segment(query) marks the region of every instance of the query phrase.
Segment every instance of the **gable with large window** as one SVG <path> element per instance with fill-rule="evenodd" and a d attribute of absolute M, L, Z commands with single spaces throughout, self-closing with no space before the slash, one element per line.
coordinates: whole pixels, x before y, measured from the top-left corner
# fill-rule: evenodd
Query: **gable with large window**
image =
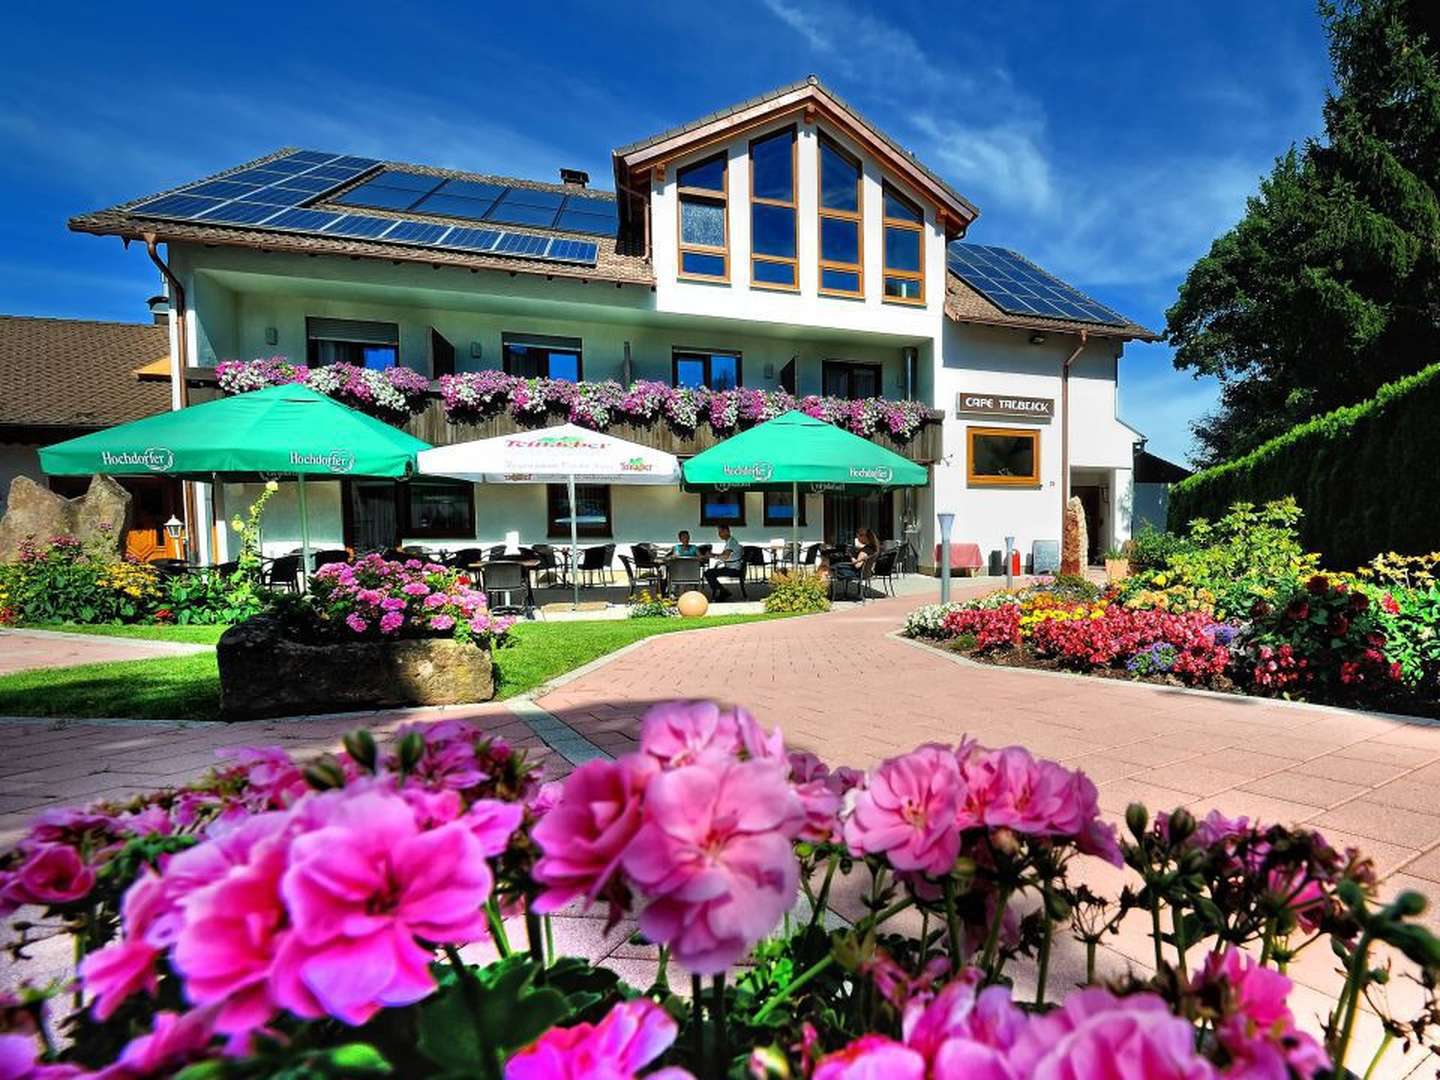
<path fill-rule="evenodd" d="M 741 358 L 740 353 L 708 350 L 675 349 L 672 355 L 673 385 L 678 388 L 722 390 L 737 389 L 741 384 Z"/>
<path fill-rule="evenodd" d="M 920 207 L 887 182 L 883 189 L 884 258 L 883 293 L 885 301 L 922 305 L 925 299 L 924 262 L 924 217 Z"/>
<path fill-rule="evenodd" d="M 536 335 L 502 334 L 503 366 L 506 373 L 527 378 L 546 378 L 574 382 L 579 382 L 583 374 L 581 339 Z"/>
<path fill-rule="evenodd" d="M 398 364 L 399 324 L 391 323 L 318 317 L 307 317 L 306 322 L 307 348 L 307 365 L 317 367 L 341 362 L 372 369 L 392 368 Z"/>
<path fill-rule="evenodd" d="M 863 297 L 863 235 L 862 170 L 860 161 L 822 134 L 818 139 L 819 169 L 819 292 L 825 296 Z"/>
<path fill-rule="evenodd" d="M 753 287 L 793 291 L 798 290 L 796 183 L 796 130 L 792 127 L 754 140 L 750 144 L 751 206 L 751 279 Z"/>
<path fill-rule="evenodd" d="M 723 152 L 677 171 L 679 259 L 679 277 L 687 279 L 721 281 L 728 280 L 727 160 Z"/>

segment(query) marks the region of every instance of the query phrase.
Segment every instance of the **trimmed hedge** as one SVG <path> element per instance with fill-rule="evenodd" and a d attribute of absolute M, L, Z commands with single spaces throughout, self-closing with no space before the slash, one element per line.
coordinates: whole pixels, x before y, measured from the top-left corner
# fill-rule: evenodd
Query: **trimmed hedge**
<path fill-rule="evenodd" d="M 1178 532 L 1196 517 L 1217 518 L 1235 501 L 1262 503 L 1292 494 L 1304 511 L 1300 533 L 1306 549 L 1320 552 L 1327 567 L 1348 568 L 1360 565 L 1379 552 L 1419 553 L 1440 549 L 1440 367 L 1440 362 L 1382 387 L 1374 397 L 1305 422 L 1235 460 L 1194 474 L 1170 489 L 1168 528 Z"/>

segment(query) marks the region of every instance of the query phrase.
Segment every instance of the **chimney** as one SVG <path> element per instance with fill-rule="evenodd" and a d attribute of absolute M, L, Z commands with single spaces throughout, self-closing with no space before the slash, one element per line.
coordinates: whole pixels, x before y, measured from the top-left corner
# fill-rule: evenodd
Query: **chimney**
<path fill-rule="evenodd" d="M 589 181 L 589 174 L 580 170 L 565 168 L 559 170 L 562 184 L 568 187 L 586 188 Z"/>
<path fill-rule="evenodd" d="M 170 312 L 168 297 L 164 295 L 156 295 L 149 298 L 146 302 L 152 316 L 153 324 L 161 326 L 168 326 Z"/>

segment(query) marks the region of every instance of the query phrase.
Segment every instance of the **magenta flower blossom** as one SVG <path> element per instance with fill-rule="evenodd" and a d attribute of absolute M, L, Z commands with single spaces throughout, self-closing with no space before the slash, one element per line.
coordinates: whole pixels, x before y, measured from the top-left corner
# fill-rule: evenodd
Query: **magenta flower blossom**
<path fill-rule="evenodd" d="M 627 1080 L 659 1056 L 673 1043 L 678 1032 L 678 1024 L 659 1006 L 645 997 L 615 1005 L 598 1024 L 583 1023 L 567 1028 L 552 1028 L 533 1044 L 510 1059 L 505 1068 L 505 1080 Z M 681 1080 L 691 1075 L 683 1069 L 668 1068 L 649 1075 L 660 1080 Z"/>
<path fill-rule="evenodd" d="M 702 761 L 724 761 L 736 757 L 742 747 L 739 723 L 735 712 L 723 712 L 715 702 L 702 701 L 698 702 L 672 702 L 652 707 L 642 718 L 640 748 L 667 768 L 676 768 Z"/>
<path fill-rule="evenodd" d="M 131 1040 L 122 1051 L 117 1061 L 94 1075 L 95 1080 L 145 1080 L 173 1076 L 185 1065 L 204 1058 L 213 1037 L 211 1024 L 213 1009 L 194 1009 L 182 1014 L 164 1011 L 155 1014 L 152 1032 Z"/>
<path fill-rule="evenodd" d="M 1312 1036 L 1297 1029 L 1286 1000 L 1293 984 L 1288 977 L 1261 964 L 1239 949 L 1231 947 L 1223 954 L 1209 953 L 1196 984 L 1218 988 L 1225 1014 L 1215 1027 L 1218 1040 L 1238 1066 L 1230 1071 L 1236 1075 L 1286 1077 L 1292 1075 L 1308 1080 L 1330 1065 L 1324 1050 Z"/>
<path fill-rule="evenodd" d="M 92 1075 L 77 1066 L 62 1064 L 43 1064 L 38 1061 L 38 1045 L 33 1035 L 16 1032 L 0 1033 L 0 1077 L 4 1080 L 75 1080 Z"/>
<path fill-rule="evenodd" d="M 978 1080 L 1008 1078 L 1010 1071 L 1005 1059 L 1025 1028 L 1025 1015 L 1013 1004 L 1008 988 L 995 985 L 979 991 L 980 971 L 967 968 L 930 1002 L 914 1001 L 904 1011 L 903 1034 L 906 1045 L 919 1052 L 939 1076 L 973 1076 Z"/>
<path fill-rule="evenodd" d="M 1073 992 L 1059 1009 L 1031 1019 L 1007 1058 L 1015 1077 L 1042 1080 L 1079 1080 L 1102 1076 L 1110 1080 L 1215 1080 L 1219 1074 L 1195 1049 L 1195 1028 L 1187 1021 L 1172 1015 L 1162 997 L 1147 992 L 1121 998 L 1104 989 L 1092 987 Z"/>
<path fill-rule="evenodd" d="M 803 823 L 803 809 L 780 768 L 769 762 L 721 763 L 710 761 L 653 776 L 646 790 L 644 823 L 621 857 L 624 870 L 650 901 L 639 917 L 640 928 L 650 940 L 668 945 L 677 959 L 695 974 L 714 974 L 724 971 L 776 925 L 795 900 L 799 867 L 790 842 Z"/>
<path fill-rule="evenodd" d="M 926 1080 L 926 1062 L 922 1055 L 909 1047 L 881 1035 L 864 1035 L 846 1047 L 821 1058 L 810 1080 Z"/>
<path fill-rule="evenodd" d="M 459 821 L 422 833 L 409 806 L 400 797 L 377 790 L 363 790 L 331 805 L 328 824 L 294 839 L 280 888 L 293 925 L 275 959 L 272 982 L 278 1001 L 299 1016 L 313 1018 L 327 1014 L 353 1025 L 363 1024 L 383 1007 L 410 1004 L 428 995 L 435 987 L 429 964 L 432 953 L 415 939 L 438 944 L 462 944 L 483 939 L 487 931 L 481 910 L 494 884 L 479 838 Z"/>
<path fill-rule="evenodd" d="M 896 870 L 919 871 L 936 877 L 949 871 L 959 851 L 960 835 L 956 823 L 961 781 L 953 752 L 945 747 L 930 743 L 907 754 L 886 760 L 872 773 L 843 828 L 846 844 L 857 854 L 884 854 Z"/>
<path fill-rule="evenodd" d="M 122 1003 L 134 994 L 143 991 L 152 996 L 156 993 L 158 980 L 155 964 L 168 942 L 158 926 L 162 916 L 170 910 L 163 881 L 152 871 L 147 871 L 132 884 L 122 900 L 122 938 L 84 957 L 79 966 L 81 984 L 93 997 L 93 1015 L 101 1022 L 106 1021 Z"/>
<path fill-rule="evenodd" d="M 381 617 L 379 624 L 379 628 L 382 634 L 392 634 L 399 630 L 404 621 L 404 616 L 397 611 L 387 611 Z"/>
<path fill-rule="evenodd" d="M 96 874 L 72 847 L 59 843 L 39 846 L 19 867 L 7 892 L 14 891 L 14 895 L 23 902 L 38 904 L 63 904 L 78 901 L 88 896 L 95 884 Z"/>
<path fill-rule="evenodd" d="M 533 904 L 533 911 L 552 914 L 580 896 L 588 908 L 612 882 L 624 853 L 641 827 L 645 788 L 656 768 L 643 755 L 630 755 L 618 761 L 596 760 L 580 766 L 565 779 L 558 801 L 531 832 L 543 854 L 533 869 L 534 878 L 546 887 Z"/>
<path fill-rule="evenodd" d="M 368 623 L 356 613 L 352 612 L 345 617 L 345 622 L 347 626 L 357 634 L 364 634 L 368 628 Z"/>

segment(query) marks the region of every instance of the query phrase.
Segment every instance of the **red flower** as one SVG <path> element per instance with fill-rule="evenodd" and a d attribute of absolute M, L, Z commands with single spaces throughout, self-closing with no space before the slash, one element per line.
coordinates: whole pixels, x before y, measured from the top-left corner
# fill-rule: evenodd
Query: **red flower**
<path fill-rule="evenodd" d="M 1387 592 L 1382 598 L 1381 602 L 1381 606 L 1384 611 L 1391 614 L 1397 614 L 1401 611 L 1399 605 L 1392 594 Z"/>

